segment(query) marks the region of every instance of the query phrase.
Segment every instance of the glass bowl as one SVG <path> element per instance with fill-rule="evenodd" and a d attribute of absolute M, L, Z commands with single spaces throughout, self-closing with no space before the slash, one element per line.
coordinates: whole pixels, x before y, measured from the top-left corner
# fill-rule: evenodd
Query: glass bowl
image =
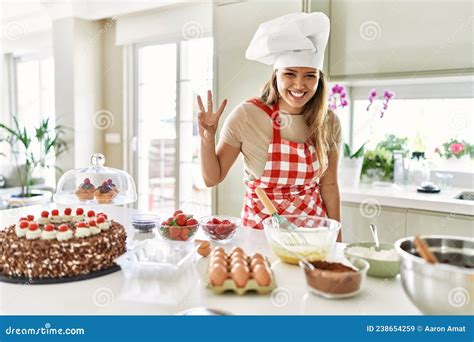
<path fill-rule="evenodd" d="M 315 216 L 299 215 L 279 215 L 297 227 L 295 231 L 282 228 L 278 228 L 273 225 L 273 217 L 268 217 L 263 222 L 264 230 L 269 244 L 273 251 L 283 262 L 296 265 L 300 263 L 296 255 L 306 258 L 309 261 L 323 260 L 329 255 L 335 244 L 341 225 L 338 221 L 332 219 Z M 297 239 L 291 238 L 298 234 L 301 238 Z M 305 244 L 295 240 L 306 240 Z"/>
<path fill-rule="evenodd" d="M 198 229 L 198 223 L 191 225 L 184 226 L 172 225 L 168 225 L 161 223 L 159 230 L 160 234 L 164 239 L 174 241 L 192 241 Z"/>
<path fill-rule="evenodd" d="M 148 232 L 152 230 L 158 225 L 159 225 L 160 217 L 156 215 L 152 214 L 135 214 L 137 215 L 133 215 L 130 219 L 131 225 L 132 223 L 133 228 L 141 232 Z"/>
<path fill-rule="evenodd" d="M 207 216 L 203 217 L 199 220 L 199 224 L 202 229 L 207 237 L 215 242 L 224 243 L 228 242 L 235 236 L 237 229 L 241 222 L 240 218 L 229 216 Z"/>
<path fill-rule="evenodd" d="M 325 298 L 346 298 L 356 295 L 363 287 L 367 275 L 367 271 L 370 267 L 368 262 L 360 258 L 350 257 L 348 259 L 352 267 L 346 264 L 343 266 L 349 266 L 352 270 L 344 270 L 336 271 L 322 267 L 317 263 L 325 264 L 329 264 L 324 262 L 317 262 L 313 263 L 314 269 L 310 269 L 301 262 L 300 265 L 304 270 L 308 287 L 314 293 Z"/>

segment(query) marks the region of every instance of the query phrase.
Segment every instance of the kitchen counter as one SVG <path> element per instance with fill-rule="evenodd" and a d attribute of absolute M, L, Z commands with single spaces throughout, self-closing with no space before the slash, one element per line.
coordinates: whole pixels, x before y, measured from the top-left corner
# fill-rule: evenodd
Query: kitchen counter
<path fill-rule="evenodd" d="M 341 198 L 342 202 L 362 203 L 365 201 L 377 201 L 379 205 L 401 208 L 433 211 L 474 216 L 474 201 L 454 199 L 455 196 L 464 191 L 474 191 L 464 188 L 452 188 L 448 190 L 443 190 L 437 194 L 418 193 L 415 186 L 400 186 L 394 185 L 390 187 L 382 186 L 376 186 L 368 184 L 359 184 L 361 185 L 348 187 L 340 186 Z"/>
<path fill-rule="evenodd" d="M 224 310 L 230 313 L 240 315 L 415 315 L 420 313 L 404 293 L 399 276 L 395 279 L 381 279 L 368 277 L 363 290 L 356 296 L 348 299 L 330 300 L 316 296 L 307 289 L 303 271 L 298 267 L 285 264 L 278 260 L 269 248 L 263 231 L 241 228 L 232 242 L 223 248 L 230 249 L 235 246 L 240 246 L 248 253 L 259 252 L 269 257 L 278 287 L 271 295 L 250 294 L 239 296 L 234 294 L 216 295 L 206 288 L 205 276 L 208 258 L 199 258 L 193 270 L 193 279 L 186 281 L 190 288 L 189 292 L 183 294 L 177 303 L 166 305 L 162 303 L 131 299 L 132 289 L 121 271 L 98 278 L 70 283 L 47 285 L 20 285 L 0 283 L 0 314 L 17 315 L 73 315 L 174 314 L 186 309 L 196 307 L 207 307 Z M 0 227 L 16 222 L 19 217 L 28 213 L 38 215 L 44 207 L 35 206 L 31 207 L 0 211 Z M 118 207 L 108 207 L 103 210 L 112 218 L 124 224 L 131 242 L 133 238 L 133 232 L 129 223 L 129 218 L 137 210 Z M 337 244 L 331 258 L 335 260 L 342 258 L 343 244 Z M 156 285 L 145 283 L 142 290 L 152 289 Z M 63 207 L 50 204 L 50 209 Z"/>

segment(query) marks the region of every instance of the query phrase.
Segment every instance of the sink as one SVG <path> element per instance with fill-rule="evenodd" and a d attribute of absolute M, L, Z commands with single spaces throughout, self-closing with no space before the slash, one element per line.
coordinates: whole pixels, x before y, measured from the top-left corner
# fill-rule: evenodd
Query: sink
<path fill-rule="evenodd" d="M 456 199 L 471 201 L 474 201 L 474 192 L 468 191 L 464 191 L 454 197 Z"/>

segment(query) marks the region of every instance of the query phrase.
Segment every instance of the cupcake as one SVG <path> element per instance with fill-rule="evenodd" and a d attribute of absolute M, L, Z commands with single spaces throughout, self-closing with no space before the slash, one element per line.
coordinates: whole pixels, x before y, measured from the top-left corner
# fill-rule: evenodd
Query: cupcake
<path fill-rule="evenodd" d="M 107 183 L 112 190 L 116 193 L 116 195 L 120 192 L 117 186 L 113 183 L 112 179 L 108 179 L 107 182 Z"/>
<path fill-rule="evenodd" d="M 103 204 L 108 204 L 112 202 L 113 198 L 115 198 L 117 194 L 115 190 L 111 187 L 107 181 L 105 181 L 95 190 L 94 195 L 98 203 Z"/>
<path fill-rule="evenodd" d="M 76 189 L 75 194 L 79 199 L 81 201 L 93 200 L 94 198 L 94 192 L 96 189 L 94 185 L 91 182 L 89 178 L 85 178 L 83 183 L 79 185 L 80 186 Z"/>

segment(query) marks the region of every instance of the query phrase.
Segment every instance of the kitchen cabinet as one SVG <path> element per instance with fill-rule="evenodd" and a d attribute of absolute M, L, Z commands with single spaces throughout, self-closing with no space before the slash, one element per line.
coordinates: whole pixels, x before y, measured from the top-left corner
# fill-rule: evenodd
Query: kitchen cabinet
<path fill-rule="evenodd" d="M 434 1 L 427 3 L 423 1 L 400 1 L 384 0 L 378 1 L 328 0 L 320 1 L 312 0 L 310 11 L 324 11 L 330 15 L 331 23 L 331 32 L 329 44 L 329 73 L 332 80 L 351 78 L 374 78 L 400 76 L 407 76 L 411 77 L 427 75 L 459 74 L 474 71 L 472 56 L 472 1 Z"/>
<path fill-rule="evenodd" d="M 427 211 L 413 210 L 409 209 L 407 213 L 407 227 L 406 231 L 407 235 L 413 235 L 417 234 L 424 235 L 430 234 L 431 235 L 436 234 L 443 235 L 466 236 L 474 237 L 474 217 L 470 216 L 450 213 L 440 213 Z"/>
<path fill-rule="evenodd" d="M 355 203 L 343 202 L 341 208 L 341 220 L 343 232 L 343 242 L 350 243 L 364 241 L 373 241 L 369 226 L 371 223 L 377 225 L 379 238 L 381 242 L 388 242 L 392 243 L 405 236 L 406 226 L 406 209 L 387 207 L 374 204 L 369 202 Z"/>

